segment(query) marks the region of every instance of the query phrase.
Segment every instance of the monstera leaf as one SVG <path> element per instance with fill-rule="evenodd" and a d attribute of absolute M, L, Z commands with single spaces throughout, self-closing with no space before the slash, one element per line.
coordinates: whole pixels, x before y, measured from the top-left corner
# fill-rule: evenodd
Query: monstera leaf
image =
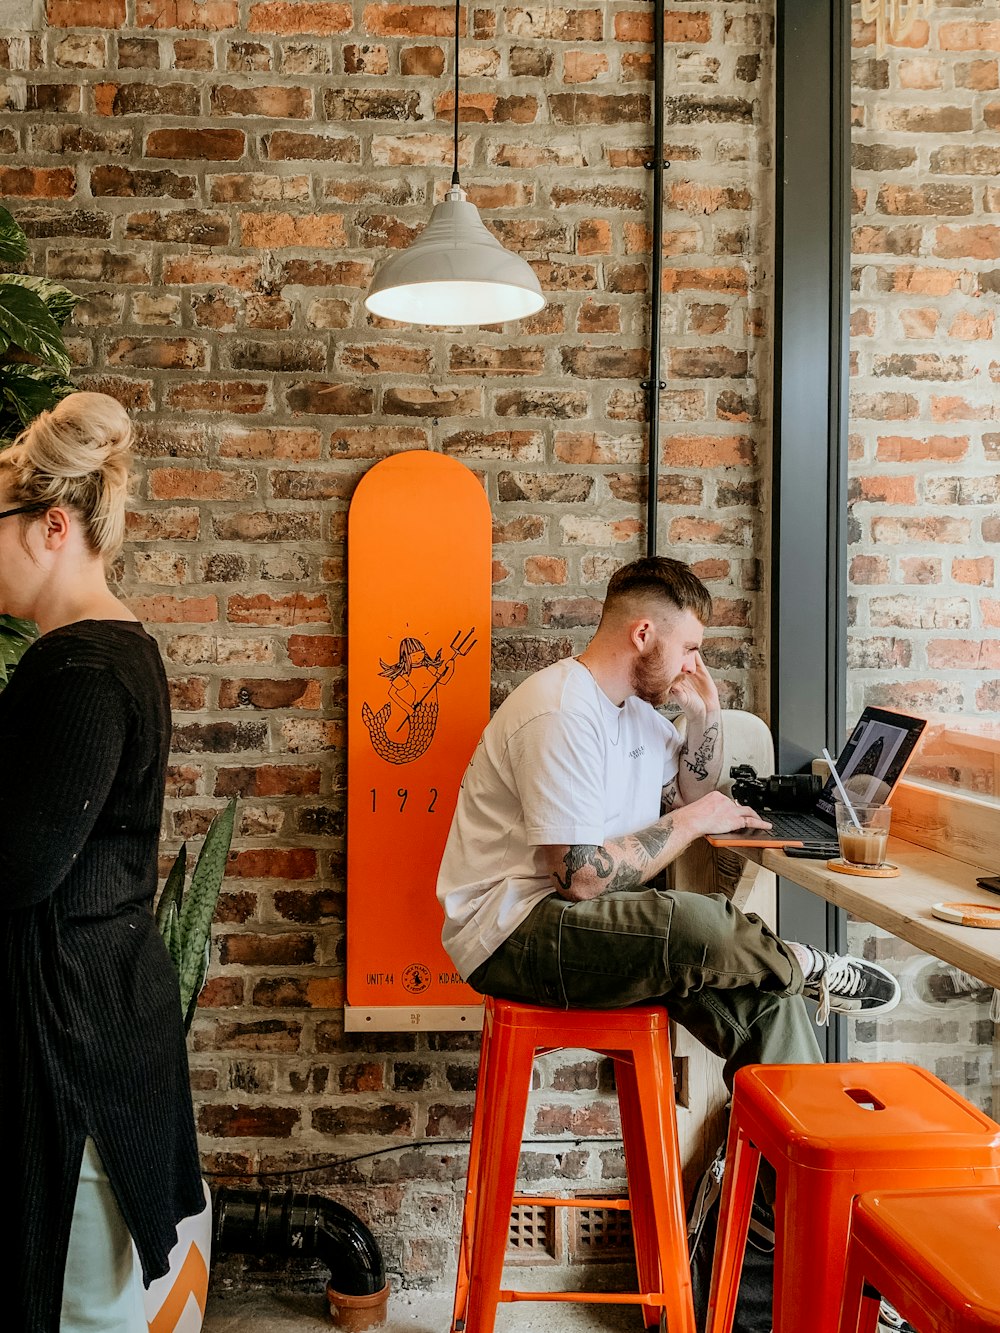
<path fill-rule="evenodd" d="M 63 324 L 69 317 L 80 300 L 79 296 L 68 289 L 46 278 L 25 274 L 2 274 L 2 283 L 23 287 L 36 295 L 42 302 L 53 321 L 58 325 Z"/>
<path fill-rule="evenodd" d="M 18 282 L 9 282 L 0 274 L 0 353 L 7 353 L 11 346 L 50 365 L 55 369 L 67 374 L 71 364 L 58 326 L 38 294 Z"/>
<path fill-rule="evenodd" d="M 11 440 L 41 412 L 49 409 L 74 390 L 73 383 L 60 373 L 46 368 L 22 364 L 0 365 L 0 448 Z"/>
<path fill-rule="evenodd" d="M 0 206 L 0 264 L 21 264 L 29 255 L 29 247 L 26 235 L 7 210 Z"/>
<path fill-rule="evenodd" d="M 20 273 L 0 273 L 0 448 L 10 441 L 42 411 L 50 408 L 74 389 L 68 377 L 71 364 L 60 327 L 71 314 L 79 298 L 67 289 L 47 279 Z M 22 264 L 30 253 L 27 238 L 10 213 L 0 206 L 0 264 Z"/>

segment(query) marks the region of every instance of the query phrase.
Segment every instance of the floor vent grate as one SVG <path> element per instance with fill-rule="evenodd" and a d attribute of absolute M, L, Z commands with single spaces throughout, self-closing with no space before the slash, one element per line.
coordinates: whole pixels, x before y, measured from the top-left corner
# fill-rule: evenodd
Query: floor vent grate
<path fill-rule="evenodd" d="M 555 1209 L 551 1206 L 539 1206 L 521 1203 L 514 1206 L 511 1214 L 506 1257 L 508 1261 L 535 1264 L 556 1262 L 559 1250 Z"/>
<path fill-rule="evenodd" d="M 570 1209 L 571 1220 L 570 1235 L 570 1262 L 597 1261 L 620 1261 L 632 1259 L 634 1254 L 631 1215 L 628 1210 L 595 1206 Z"/>

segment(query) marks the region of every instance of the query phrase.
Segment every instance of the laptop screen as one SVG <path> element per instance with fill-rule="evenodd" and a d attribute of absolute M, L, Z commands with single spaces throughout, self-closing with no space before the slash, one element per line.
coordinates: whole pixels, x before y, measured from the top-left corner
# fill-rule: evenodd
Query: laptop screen
<path fill-rule="evenodd" d="M 860 804 L 881 804 L 886 801 L 905 769 L 926 724 L 924 720 L 868 706 L 862 713 L 835 764 L 852 802 Z M 835 783 L 831 774 L 817 800 L 816 812 L 832 822 L 834 816 Z"/>

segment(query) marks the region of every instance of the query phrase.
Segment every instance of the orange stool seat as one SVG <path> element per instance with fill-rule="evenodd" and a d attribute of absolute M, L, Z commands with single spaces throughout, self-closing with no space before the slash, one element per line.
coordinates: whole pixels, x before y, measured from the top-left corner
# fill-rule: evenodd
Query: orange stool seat
<path fill-rule="evenodd" d="M 1000 1190 L 994 1187 L 924 1191 L 874 1192 L 859 1196 L 853 1209 L 840 1333 L 875 1333 L 881 1294 L 921 1333 L 983 1333 L 1000 1330 Z"/>
<path fill-rule="evenodd" d="M 810 1333 L 837 1333 L 852 1202 L 857 1194 L 870 1189 L 928 1188 L 1000 1182 L 1000 1126 L 931 1074 L 910 1064 L 851 1064 L 750 1066 L 736 1073 L 706 1333 L 731 1332 L 754 1189 L 761 1155 L 771 1164 L 776 1176 L 774 1333 L 800 1333 L 807 1312 Z"/>
<path fill-rule="evenodd" d="M 482 1049 L 473 1121 L 452 1327 L 453 1333 L 491 1333 L 499 1301 L 538 1300 L 592 1301 L 640 1304 L 646 1325 L 658 1324 L 663 1311 L 671 1333 L 695 1333 L 677 1134 L 668 1018 L 662 1007 L 642 1006 L 610 1010 L 566 1010 L 486 999 Z M 535 1055 L 580 1047 L 613 1059 L 619 1100 L 639 1286 L 638 1292 L 535 1292 L 500 1288 L 513 1204 L 595 1207 L 607 1206 L 607 1200 L 543 1198 L 515 1195 L 516 1178 Z"/>

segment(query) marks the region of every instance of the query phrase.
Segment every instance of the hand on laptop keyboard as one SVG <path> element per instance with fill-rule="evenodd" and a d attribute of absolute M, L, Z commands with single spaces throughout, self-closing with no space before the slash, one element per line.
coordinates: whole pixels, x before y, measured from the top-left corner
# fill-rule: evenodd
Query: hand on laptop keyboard
<path fill-rule="evenodd" d="M 692 827 L 696 836 L 723 834 L 745 830 L 766 832 L 772 825 L 759 812 L 748 806 L 740 805 L 721 792 L 714 791 L 678 811 L 675 818 L 683 813 L 692 819 Z"/>

